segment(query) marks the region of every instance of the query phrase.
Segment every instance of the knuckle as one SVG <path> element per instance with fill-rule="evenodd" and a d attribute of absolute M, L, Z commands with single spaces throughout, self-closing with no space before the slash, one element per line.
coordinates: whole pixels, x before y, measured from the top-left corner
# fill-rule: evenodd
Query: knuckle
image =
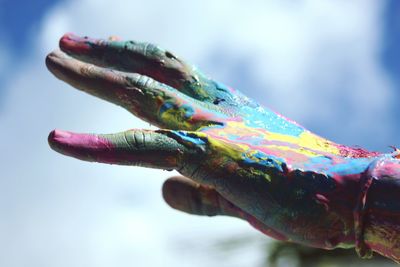
<path fill-rule="evenodd" d="M 92 76 L 95 71 L 95 67 L 93 65 L 89 64 L 83 64 L 80 69 L 80 73 L 84 76 L 88 77 Z"/>

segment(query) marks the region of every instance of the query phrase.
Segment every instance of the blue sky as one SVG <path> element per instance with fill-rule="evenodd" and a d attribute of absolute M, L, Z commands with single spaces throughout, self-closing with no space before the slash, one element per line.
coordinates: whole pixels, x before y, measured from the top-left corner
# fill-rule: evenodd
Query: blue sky
<path fill-rule="evenodd" d="M 33 33 L 39 30 L 40 22 L 50 8 L 56 5 L 60 1 L 50 0 L 41 0 L 30 2 L 19 0 L 1 0 L 0 21 L 0 25 L 2 25 L 2 30 L 5 35 L 3 39 L 11 50 L 12 53 L 24 53 L 28 52 L 28 49 Z"/>
<path fill-rule="evenodd" d="M 32 52 L 29 49 L 34 37 L 35 32 L 39 32 L 40 23 L 50 8 L 57 4 L 60 1 L 48 0 L 29 1 L 13 0 L 2 0 L 0 3 L 0 30 L 2 34 L 2 49 L 6 49 L 8 56 L 7 64 L 12 65 L 7 69 L 0 69 L 0 85 L 2 85 L 0 89 L 0 97 L 5 93 L 5 85 L 8 75 L 17 69 L 20 62 Z"/>
<path fill-rule="evenodd" d="M 238 89 L 319 134 L 339 142 L 388 152 L 388 145 L 400 145 L 398 114 L 400 55 L 400 5 L 398 1 L 330 1 L 326 0 L 282 1 L 255 1 L 247 5 L 240 1 L 140 1 L 106 0 L 24 1 L 0 0 L 0 32 L 3 41 L 0 45 L 0 124 L 4 130 L 0 133 L 0 138 L 7 141 L 0 143 L 3 175 L 0 179 L 0 247 L 3 252 L 0 261 L 1 266 L 71 266 L 128 266 L 145 264 L 149 266 L 188 266 L 220 265 L 218 253 L 210 257 L 210 244 L 233 235 L 250 235 L 258 241 L 261 237 L 244 222 L 227 218 L 202 218 L 186 215 L 169 209 L 162 201 L 160 191 L 162 180 L 172 174 L 161 171 L 84 163 L 58 155 L 48 148 L 46 139 L 49 131 L 56 128 L 81 132 L 116 132 L 131 128 L 150 127 L 117 107 L 78 92 L 63 84 L 49 74 L 44 65 L 44 56 L 57 46 L 58 38 L 67 31 L 100 38 L 116 35 L 126 38 L 154 42 L 177 53 L 215 78 Z M 248 244 L 238 254 L 253 259 L 254 266 L 263 256 L 257 246 Z M 225 266 L 243 266 L 243 258 L 230 254 Z M 194 248 L 182 254 L 181 247 L 189 246 Z"/>
<path fill-rule="evenodd" d="M 399 84 L 400 58 L 400 52 L 398 48 L 400 41 L 400 2 L 398 1 L 392 0 L 388 2 L 385 10 L 384 19 L 384 24 L 385 24 L 383 32 L 385 43 L 382 50 L 382 60 L 384 65 L 394 80 Z M 399 86 L 397 84 L 397 90 L 399 90 Z"/>

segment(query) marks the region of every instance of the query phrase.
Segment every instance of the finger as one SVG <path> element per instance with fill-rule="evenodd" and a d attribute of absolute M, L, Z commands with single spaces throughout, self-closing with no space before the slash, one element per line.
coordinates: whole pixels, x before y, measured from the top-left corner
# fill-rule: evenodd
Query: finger
<path fill-rule="evenodd" d="M 254 227 L 265 234 L 273 238 L 280 240 L 287 240 L 287 237 L 280 233 L 270 228 L 254 217 L 244 211 L 223 197 L 212 187 L 202 185 L 182 176 L 175 176 L 177 177 L 172 177 L 165 181 L 162 190 L 163 196 L 168 205 L 175 209 L 191 214 L 208 216 L 225 215 L 240 218 L 246 220 Z"/>
<path fill-rule="evenodd" d="M 211 187 L 201 185 L 188 178 L 182 176 L 176 176 L 168 179 L 163 185 L 162 191 L 165 201 L 173 208 L 191 214 L 211 216 L 220 215 L 227 215 L 241 218 L 241 211 L 231 203 L 223 198 L 217 191 Z"/>
<path fill-rule="evenodd" d="M 164 169 L 178 169 L 182 164 L 183 157 L 195 152 L 195 148 L 190 148 L 169 137 L 166 133 L 158 131 L 142 130 L 130 130 L 125 132 L 114 134 L 82 134 L 58 130 L 54 130 L 49 134 L 48 141 L 51 148 L 59 153 L 76 158 L 87 161 L 124 165 L 130 165 Z"/>
<path fill-rule="evenodd" d="M 213 81 L 191 66 L 187 64 L 172 53 L 157 46 L 149 43 L 129 41 L 95 39 L 86 37 L 80 37 L 73 34 L 65 34 L 60 40 L 60 46 L 61 50 L 78 59 L 100 66 L 111 68 L 122 71 L 137 73 L 148 76 L 160 82 L 168 85 L 196 99 L 218 105 L 222 102 L 233 101 L 233 96 L 230 89 L 223 85 Z"/>
<path fill-rule="evenodd" d="M 215 124 L 220 124 L 226 117 L 218 107 L 208 106 L 183 94 L 177 90 L 143 75 L 132 73 L 126 73 L 112 70 L 85 63 L 70 57 L 60 51 L 55 51 L 48 55 L 46 61 L 47 67 L 55 76 L 76 88 L 121 106 L 141 118 L 162 128 L 190 130 L 196 130 L 203 126 L 209 126 Z"/>

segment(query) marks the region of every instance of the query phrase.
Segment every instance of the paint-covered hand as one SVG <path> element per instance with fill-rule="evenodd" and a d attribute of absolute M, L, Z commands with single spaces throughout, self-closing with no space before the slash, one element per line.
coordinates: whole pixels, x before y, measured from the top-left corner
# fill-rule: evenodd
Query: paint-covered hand
<path fill-rule="evenodd" d="M 48 55 L 46 62 L 49 69 L 55 76 L 76 88 L 121 106 L 140 118 L 160 128 L 154 131 L 135 129 L 115 134 L 80 134 L 55 130 L 49 136 L 50 146 L 56 151 L 82 160 L 176 170 L 186 177 L 175 177 L 166 181 L 163 188 L 164 199 L 173 207 L 192 214 L 211 215 L 228 215 L 242 218 L 264 233 L 277 239 L 291 241 L 319 248 L 357 247 L 360 254 L 365 255 L 368 251 L 363 240 L 364 228 L 365 193 L 370 179 L 368 169 L 383 156 L 378 153 L 336 144 L 308 131 L 296 123 L 258 104 L 237 91 L 211 79 L 170 52 L 148 43 L 82 38 L 67 33 L 60 41 L 61 51 L 55 51 Z"/>

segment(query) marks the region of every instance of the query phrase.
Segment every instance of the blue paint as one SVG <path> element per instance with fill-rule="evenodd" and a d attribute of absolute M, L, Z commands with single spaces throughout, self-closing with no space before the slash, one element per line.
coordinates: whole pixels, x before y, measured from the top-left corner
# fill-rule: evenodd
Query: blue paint
<path fill-rule="evenodd" d="M 184 119 L 190 119 L 195 113 L 194 109 L 189 105 L 186 104 L 179 106 L 172 102 L 167 101 L 163 103 L 163 104 L 160 108 L 159 112 L 161 117 L 163 113 L 167 111 L 172 109 L 177 110 L 183 110 L 184 112 L 183 117 L 184 115 Z"/>
<path fill-rule="evenodd" d="M 164 102 L 162 106 L 161 106 L 159 111 L 160 115 L 160 116 L 165 112 L 173 108 L 176 108 L 176 105 L 174 103 L 170 102 Z"/>
<path fill-rule="evenodd" d="M 332 159 L 330 157 L 324 156 L 316 156 L 318 157 L 314 157 L 310 158 L 310 163 L 313 165 L 331 165 L 332 163 Z"/>
<path fill-rule="evenodd" d="M 349 175 L 361 173 L 365 171 L 373 163 L 376 158 L 345 158 L 345 163 L 337 163 L 333 162 L 331 158 L 324 156 L 314 157 L 310 158 L 309 162 L 304 163 L 300 166 L 295 166 L 296 168 L 301 169 L 313 171 L 317 173 L 323 173 L 330 176 L 335 175 Z"/>
<path fill-rule="evenodd" d="M 296 169 L 313 170 L 317 172 L 325 172 L 333 165 L 332 160 L 331 158 L 324 156 L 318 156 L 314 157 L 311 157 L 308 162 L 305 163 L 300 166 L 295 166 Z"/>
<path fill-rule="evenodd" d="M 187 119 L 191 118 L 194 114 L 195 113 L 193 108 L 189 105 L 185 104 L 180 107 L 181 108 L 185 110 L 184 117 L 186 119 Z"/>
<path fill-rule="evenodd" d="M 300 126 L 290 122 L 281 116 L 267 109 L 260 106 L 256 108 L 249 107 L 244 105 L 241 109 L 241 114 L 243 114 L 246 126 L 251 127 L 258 128 L 262 128 L 270 132 L 298 137 L 304 132 L 304 128 Z"/>
<path fill-rule="evenodd" d="M 236 140 L 243 137 L 241 136 L 236 134 L 232 134 L 228 133 L 226 136 L 228 140 L 234 141 L 238 141 Z"/>
<path fill-rule="evenodd" d="M 189 132 L 187 132 L 171 130 L 171 134 L 172 132 L 174 135 L 179 137 L 180 139 L 185 141 L 191 144 L 196 145 L 202 146 L 206 144 L 205 140 Z"/>
<path fill-rule="evenodd" d="M 265 171 L 270 170 L 278 171 L 279 172 L 283 172 L 283 166 L 285 161 L 282 159 L 271 155 L 267 155 L 259 151 L 249 157 L 244 153 L 242 154 L 243 162 L 248 167 L 254 167 L 257 169 Z"/>
<path fill-rule="evenodd" d="M 334 165 L 333 166 L 328 168 L 327 173 L 329 175 L 334 175 L 332 174 L 341 175 L 349 175 L 358 174 L 363 172 L 366 170 L 373 160 L 374 159 L 368 158 L 348 158 L 345 163 L 342 163 Z"/>

